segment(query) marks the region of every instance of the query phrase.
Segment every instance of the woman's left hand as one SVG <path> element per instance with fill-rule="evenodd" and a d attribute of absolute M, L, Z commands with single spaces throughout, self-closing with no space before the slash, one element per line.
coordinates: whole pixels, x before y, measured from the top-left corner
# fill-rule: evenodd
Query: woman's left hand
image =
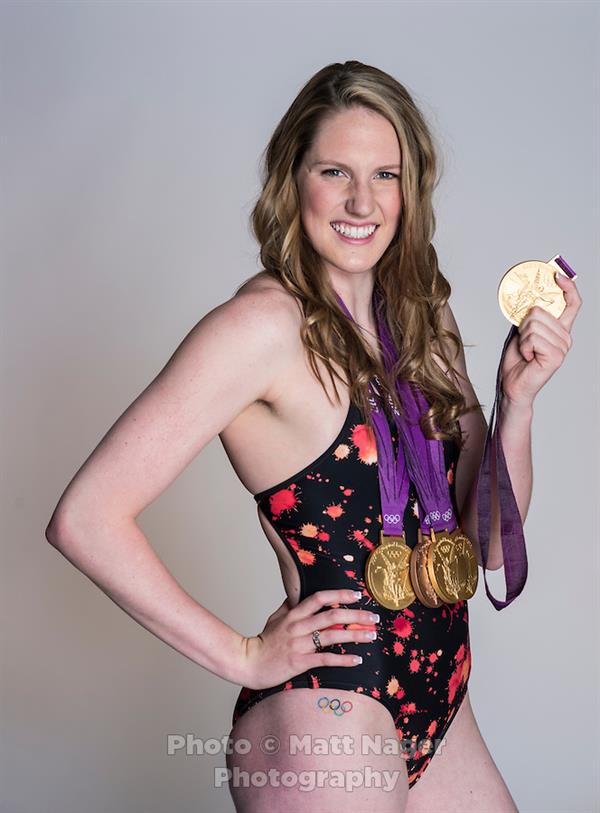
<path fill-rule="evenodd" d="M 503 396 L 513 404 L 531 406 L 536 395 L 561 365 L 572 345 L 571 329 L 582 302 L 574 281 L 559 272 L 555 278 L 561 288 L 567 305 L 558 319 L 539 306 L 532 307 L 518 327 L 518 331 L 508 345 L 504 358 L 501 371 Z"/>

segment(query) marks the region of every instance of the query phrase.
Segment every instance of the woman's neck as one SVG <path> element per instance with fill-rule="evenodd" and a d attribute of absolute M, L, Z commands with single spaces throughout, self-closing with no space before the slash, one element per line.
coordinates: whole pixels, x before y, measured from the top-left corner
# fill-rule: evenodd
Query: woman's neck
<path fill-rule="evenodd" d="M 348 273 L 333 275 L 331 280 L 334 291 L 340 296 L 356 323 L 362 328 L 372 333 L 376 332 L 372 301 L 375 276 L 372 272 L 352 274 Z"/>

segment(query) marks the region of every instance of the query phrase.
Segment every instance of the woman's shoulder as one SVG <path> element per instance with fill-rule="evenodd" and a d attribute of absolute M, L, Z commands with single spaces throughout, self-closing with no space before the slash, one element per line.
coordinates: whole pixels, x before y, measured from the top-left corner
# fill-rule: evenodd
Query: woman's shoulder
<path fill-rule="evenodd" d="M 198 335 L 198 341 L 205 341 L 205 336 L 208 332 L 216 337 L 227 336 L 229 340 L 255 346 L 260 351 L 262 347 L 267 352 L 278 352 L 285 355 L 296 350 L 300 342 L 300 329 L 303 316 L 295 298 L 278 282 L 265 273 L 258 273 L 249 278 L 226 300 L 217 305 L 202 318 L 191 334 Z"/>
<path fill-rule="evenodd" d="M 270 291 L 277 292 L 283 297 L 287 297 L 291 300 L 295 299 L 289 291 L 288 292 L 283 283 L 271 274 L 263 270 L 254 274 L 245 280 L 238 288 L 235 295 L 243 294 L 251 292 L 266 292 Z"/>
<path fill-rule="evenodd" d="M 301 308 L 297 298 L 290 293 L 281 282 L 265 271 L 260 271 L 249 278 L 238 288 L 230 301 L 237 309 L 253 311 L 257 311 L 278 322 L 278 326 L 283 330 L 286 326 L 297 332 L 303 316 Z"/>

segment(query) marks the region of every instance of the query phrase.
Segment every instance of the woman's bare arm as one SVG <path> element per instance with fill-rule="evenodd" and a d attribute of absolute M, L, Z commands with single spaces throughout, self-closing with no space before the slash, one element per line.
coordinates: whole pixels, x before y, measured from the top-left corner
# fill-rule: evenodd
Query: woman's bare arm
<path fill-rule="evenodd" d="M 162 370 L 113 425 L 75 475 L 60 498 L 46 531 L 46 539 L 136 621 L 185 656 L 230 682 L 243 683 L 247 640 L 188 595 L 160 560 L 136 522 L 136 517 L 173 482 L 190 461 L 246 407 L 258 399 L 269 401 L 270 391 L 284 367 L 298 328 L 290 300 L 280 292 L 272 289 L 239 294 L 208 313 L 186 336 Z"/>

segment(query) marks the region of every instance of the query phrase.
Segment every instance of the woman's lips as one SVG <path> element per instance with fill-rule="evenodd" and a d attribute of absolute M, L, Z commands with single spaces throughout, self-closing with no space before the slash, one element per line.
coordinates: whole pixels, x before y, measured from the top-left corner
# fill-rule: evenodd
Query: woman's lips
<path fill-rule="evenodd" d="M 346 236 L 341 233 L 332 227 L 332 229 L 337 236 L 343 241 L 350 244 L 359 245 L 363 245 L 368 243 L 372 241 L 377 231 L 378 227 L 373 231 L 371 235 L 363 238 L 354 238 Z"/>

